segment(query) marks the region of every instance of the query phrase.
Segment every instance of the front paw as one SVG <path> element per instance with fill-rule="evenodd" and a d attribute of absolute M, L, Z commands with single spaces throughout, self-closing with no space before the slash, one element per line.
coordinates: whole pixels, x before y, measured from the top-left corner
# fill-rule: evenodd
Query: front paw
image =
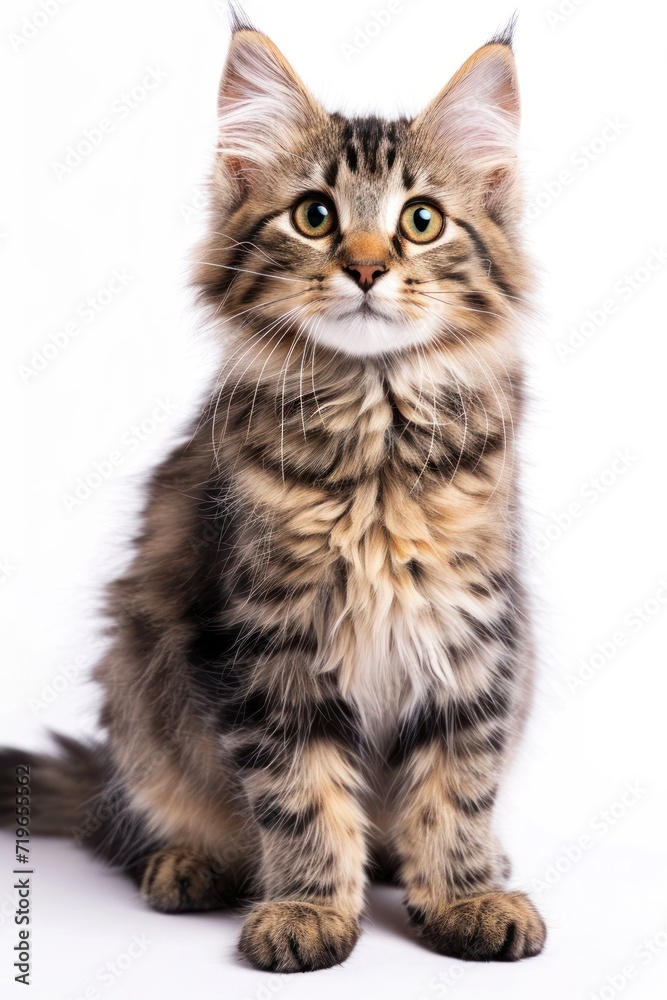
<path fill-rule="evenodd" d="M 141 894 L 151 907 L 163 913 L 176 913 L 194 910 L 215 908 L 220 903 L 215 893 L 214 876 L 210 866 L 187 849 L 167 848 L 152 855 L 148 861 L 141 883 Z"/>
<path fill-rule="evenodd" d="M 539 954 L 545 944 L 546 934 L 544 922 L 528 897 L 519 892 L 490 892 L 461 899 L 444 906 L 432 914 L 418 908 L 408 907 L 410 917 L 426 944 L 437 952 L 450 957 L 476 961 L 514 961 Z"/>
<path fill-rule="evenodd" d="M 359 936 L 357 919 L 334 907 L 304 902 L 283 901 L 263 903 L 256 906 L 244 922 L 239 944 L 240 952 L 257 968 L 281 973 L 311 971 L 330 967 L 344 961 L 351 952 Z"/>

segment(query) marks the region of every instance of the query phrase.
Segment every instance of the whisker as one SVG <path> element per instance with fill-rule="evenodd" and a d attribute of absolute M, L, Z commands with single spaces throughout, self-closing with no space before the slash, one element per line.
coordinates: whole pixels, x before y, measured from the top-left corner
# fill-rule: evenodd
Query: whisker
<path fill-rule="evenodd" d="M 280 434 L 281 477 L 284 484 L 285 481 L 285 475 L 284 460 L 285 456 L 284 445 L 285 405 L 286 383 L 288 367 L 293 353 L 298 341 L 296 336 L 288 352 L 279 376 L 283 373 L 282 386 L 281 415 Z"/>
<path fill-rule="evenodd" d="M 245 440 L 247 442 L 250 431 L 251 422 L 254 411 L 258 393 L 262 377 L 268 363 L 278 347 L 289 331 L 285 330 L 278 341 L 274 346 L 264 362 L 256 381 L 248 422 L 247 431 Z M 285 315 L 287 324 L 291 321 L 292 316 L 301 307 L 297 306 Z M 282 323 L 277 332 L 283 331 Z"/>
<path fill-rule="evenodd" d="M 282 324 L 296 310 L 291 308 L 252 337 L 247 348 L 226 376 L 218 394 L 212 422 L 212 442 L 215 448 L 216 461 L 218 461 L 221 444 L 225 434 L 229 419 L 233 397 L 244 376 L 255 360 L 255 354 L 251 359 L 239 378 L 229 398 L 224 426 L 220 438 L 220 443 L 216 449 L 215 444 L 215 425 L 219 403 L 224 389 L 232 373 L 236 369 L 243 359 L 261 339 L 277 326 L 281 329 Z M 276 334 L 274 333 L 270 338 L 269 344 Z"/>
<path fill-rule="evenodd" d="M 500 472 L 497 478 L 494 488 L 485 502 L 482 506 L 482 509 L 488 504 L 498 488 L 502 479 L 506 464 L 507 456 L 507 429 L 503 409 L 497 394 L 489 377 L 489 372 L 493 377 L 504 400 L 508 407 L 508 411 L 512 425 L 512 430 L 514 435 L 513 421 L 511 407 L 497 377 L 488 368 L 479 357 L 478 359 L 479 367 L 485 376 L 498 405 L 503 431 L 503 439 L 505 443 L 503 450 L 503 460 Z M 456 331 L 452 330 L 452 334 L 464 348 L 477 353 L 472 345 L 465 342 L 459 336 Z M 487 430 L 485 440 L 485 445 L 488 440 L 488 432 L 489 426 L 488 415 L 484 407 L 487 420 Z"/>
<path fill-rule="evenodd" d="M 501 313 L 494 312 L 489 310 L 483 310 L 465 306 L 450 298 L 449 300 L 444 300 L 440 297 L 445 295 L 448 293 L 436 293 L 419 291 L 419 294 L 439 302 L 446 301 L 456 308 L 466 312 L 476 313 L 491 316 L 495 318 L 504 318 Z"/>
<path fill-rule="evenodd" d="M 414 282 L 415 285 L 427 284 L 431 283 L 436 284 L 442 281 L 451 280 L 451 277 L 444 275 L 445 276 L 419 280 Z M 525 306 L 526 304 L 526 298 L 520 295 L 513 295 L 508 292 L 503 291 L 502 294 L 503 299 L 506 299 L 516 301 Z"/>
<path fill-rule="evenodd" d="M 437 408 L 435 388 L 432 381 L 432 387 L 433 405 L 431 421 L 432 425 L 432 432 L 428 451 L 425 460 L 413 485 L 410 490 L 410 494 L 415 491 L 424 472 L 427 467 L 432 455 L 435 442 L 436 428 L 439 424 L 437 418 Z M 422 365 L 422 361 L 426 361 L 424 349 L 422 345 L 417 343 L 420 361 L 420 376 L 419 399 L 421 401 L 423 382 L 424 384 L 424 369 Z"/>
<path fill-rule="evenodd" d="M 503 450 L 503 463 L 494 488 L 483 507 L 489 503 L 499 486 L 504 472 L 507 456 L 507 444 L 508 436 L 503 409 L 498 396 L 489 377 L 492 376 L 507 407 L 508 414 L 513 440 L 515 436 L 515 431 L 511 406 L 497 376 L 484 362 L 474 346 L 460 338 L 455 330 L 450 331 L 464 348 L 476 355 L 480 369 L 486 377 L 499 409 L 500 418 L 502 423 L 505 446 Z M 494 348 L 488 348 L 496 358 L 503 369 L 510 385 L 512 384 L 511 377 L 503 360 Z M 484 410 L 487 417 L 487 429 L 488 427 L 488 415 Z"/>
<path fill-rule="evenodd" d="M 246 268 L 241 268 L 230 265 L 221 264 L 210 261 L 203 261 L 199 260 L 194 262 L 207 266 L 234 271 L 241 273 L 247 273 L 273 280 L 280 280 L 289 282 L 296 281 L 308 284 L 310 280 L 293 275 L 286 277 L 271 273 L 261 272 Z"/>
<path fill-rule="evenodd" d="M 298 296 L 304 295 L 307 290 L 303 290 L 303 289 L 288 295 L 269 300 L 265 302 L 260 302 L 255 304 L 247 309 L 242 310 L 226 318 L 226 320 L 230 321 L 239 317 L 269 306 Z"/>
<path fill-rule="evenodd" d="M 242 247 L 247 247 L 259 254 L 265 259 L 279 267 L 286 269 L 284 265 L 272 258 L 265 250 L 249 240 L 239 241 L 235 239 L 229 234 L 224 233 L 220 231 L 212 230 L 215 235 L 223 236 L 231 241 L 230 246 L 222 249 L 230 249 L 233 247 L 241 248 Z"/>

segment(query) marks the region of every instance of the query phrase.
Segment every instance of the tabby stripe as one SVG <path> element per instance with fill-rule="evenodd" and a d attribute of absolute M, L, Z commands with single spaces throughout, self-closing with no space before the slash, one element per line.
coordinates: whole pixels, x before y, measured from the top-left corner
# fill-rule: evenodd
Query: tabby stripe
<path fill-rule="evenodd" d="M 492 883 L 493 877 L 493 873 L 490 866 L 484 866 L 474 869 L 456 869 L 450 873 L 449 883 L 452 890 L 460 892 L 463 895 L 467 895 L 472 891 L 481 887 L 488 887 Z"/>
<path fill-rule="evenodd" d="M 443 742 L 447 745 L 453 745 L 456 741 L 457 736 L 472 729 L 481 724 L 505 719 L 510 705 L 510 694 L 496 682 L 490 690 L 482 693 L 477 699 L 453 703 L 443 708 L 435 710 L 431 705 L 423 708 L 409 716 L 403 722 L 389 755 L 389 762 L 394 766 L 403 762 L 417 749 L 435 742 Z M 492 734 L 483 738 L 490 739 Z"/>
<path fill-rule="evenodd" d="M 250 743 L 246 743 L 236 748 L 233 755 L 234 763 L 239 770 L 255 769 L 264 770 L 276 765 L 280 759 L 280 744 L 276 742 L 268 744 L 264 741 L 257 741 Z"/>
<path fill-rule="evenodd" d="M 338 174 L 339 164 L 338 159 L 333 159 L 326 169 L 324 176 L 326 184 L 331 187 L 335 186 Z"/>
<path fill-rule="evenodd" d="M 317 804 L 312 803 L 306 808 L 300 812 L 295 812 L 280 805 L 276 796 L 269 793 L 266 793 L 258 798 L 253 805 L 253 812 L 259 825 L 268 830 L 279 831 L 293 837 L 303 835 L 314 821 L 319 811 Z"/>
<path fill-rule="evenodd" d="M 366 749 L 366 738 L 361 727 L 358 713 L 350 704 L 339 697 L 332 697 L 318 703 L 314 706 L 314 713 L 308 723 L 308 739 L 326 739 L 338 744 L 344 749 L 351 748 L 357 753 L 361 752 Z"/>
<path fill-rule="evenodd" d="M 340 890 L 340 884 L 333 881 L 327 881 L 311 880 L 294 878 L 289 880 L 283 887 L 281 894 L 288 898 L 304 899 L 321 898 L 325 899 L 334 895 Z"/>
<path fill-rule="evenodd" d="M 486 296 L 481 291 L 475 290 L 470 290 L 466 292 L 465 297 L 466 304 L 472 308 L 478 309 L 482 311 L 487 311 L 490 304 Z"/>
<path fill-rule="evenodd" d="M 496 794 L 496 790 L 494 789 L 485 794 L 475 797 L 467 797 L 456 794 L 452 794 L 452 799 L 455 805 L 460 811 L 469 816 L 473 816 L 490 809 L 495 802 Z"/>
<path fill-rule="evenodd" d="M 464 619 L 477 638 L 484 642 L 493 641 L 499 641 L 509 649 L 515 648 L 518 643 L 518 623 L 515 616 L 510 611 L 506 611 L 499 619 L 489 622 L 479 619 L 462 609 L 458 609 Z"/>
<path fill-rule="evenodd" d="M 378 117 L 371 117 L 355 122 L 355 137 L 359 142 L 369 173 L 375 173 L 377 169 L 377 159 L 380 143 L 384 135 L 384 124 Z"/>
<path fill-rule="evenodd" d="M 491 256 L 490 252 L 486 244 L 476 229 L 470 222 L 460 219 L 453 219 L 454 223 L 462 228 L 467 232 L 471 239 L 479 256 L 483 261 L 488 263 L 488 274 L 491 279 L 504 294 L 511 296 L 514 294 L 513 289 L 505 280 L 499 271 Z"/>
<path fill-rule="evenodd" d="M 245 259 L 252 250 L 247 244 L 252 243 L 268 223 L 282 214 L 287 209 L 281 208 L 268 213 L 257 221 L 248 231 L 240 237 L 239 242 L 229 263 L 225 266 L 223 276 L 214 284 L 212 291 L 219 294 L 225 292 L 230 284 L 239 273 L 236 269 L 242 267 Z"/>

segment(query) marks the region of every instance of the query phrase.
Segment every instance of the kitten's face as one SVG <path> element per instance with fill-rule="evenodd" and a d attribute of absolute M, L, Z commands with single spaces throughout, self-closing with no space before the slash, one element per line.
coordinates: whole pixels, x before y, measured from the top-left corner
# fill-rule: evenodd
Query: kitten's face
<path fill-rule="evenodd" d="M 246 30 L 236 32 L 221 87 L 221 136 L 213 227 L 199 279 L 219 313 L 246 332 L 250 344 L 276 343 L 282 338 L 306 339 L 347 354 L 366 356 L 416 350 L 426 343 L 467 338 L 509 316 L 522 289 L 522 261 L 515 234 L 519 211 L 515 164 L 517 100 L 511 51 L 504 43 L 485 46 L 469 60 L 431 106 L 415 120 L 348 119 L 327 113 L 314 101 L 274 46 L 262 35 Z"/>

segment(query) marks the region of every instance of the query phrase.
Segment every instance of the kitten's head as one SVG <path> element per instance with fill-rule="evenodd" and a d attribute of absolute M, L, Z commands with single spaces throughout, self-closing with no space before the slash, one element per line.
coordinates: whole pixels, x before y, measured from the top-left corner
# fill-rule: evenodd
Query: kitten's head
<path fill-rule="evenodd" d="M 213 185 L 212 224 L 197 279 L 207 299 L 235 330 L 257 345 L 304 339 L 345 354 L 368 356 L 422 349 L 422 345 L 480 336 L 511 316 L 523 292 L 524 266 L 518 239 L 520 196 L 517 169 L 518 92 L 509 35 L 502 36 L 476 51 L 426 109 L 413 120 L 384 121 L 374 117 L 348 119 L 325 111 L 308 91 L 272 42 L 248 25 L 237 23 L 219 91 L 219 146 Z"/>

